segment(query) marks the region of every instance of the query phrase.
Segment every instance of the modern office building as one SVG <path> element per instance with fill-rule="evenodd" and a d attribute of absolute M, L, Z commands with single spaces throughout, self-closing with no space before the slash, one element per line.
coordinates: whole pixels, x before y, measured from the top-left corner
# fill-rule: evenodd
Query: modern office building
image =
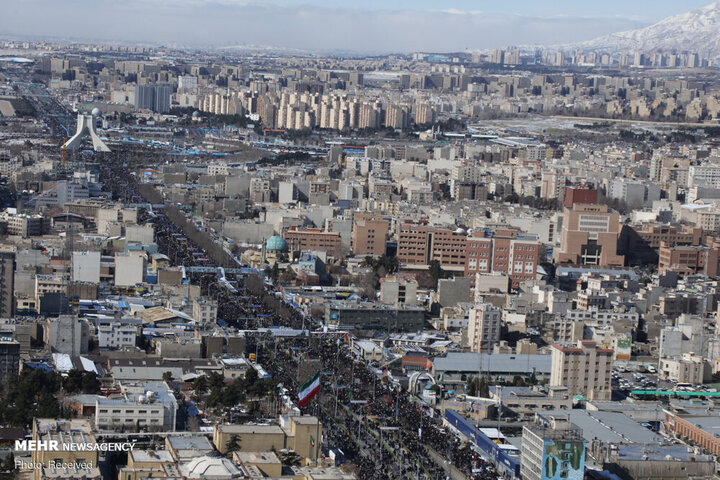
<path fill-rule="evenodd" d="M 170 110 L 170 99 L 173 90 L 171 85 L 167 84 L 157 84 L 155 85 L 137 85 L 135 91 L 135 105 L 137 109 L 151 110 L 158 113 L 168 113 Z"/>
<path fill-rule="evenodd" d="M 97 397 L 96 404 L 95 426 L 101 430 L 130 431 L 144 430 L 155 431 L 175 431 L 176 427 L 177 401 L 172 390 L 165 382 L 150 381 L 124 384 L 121 385 L 121 394 L 108 397 Z"/>
<path fill-rule="evenodd" d="M 560 251 L 556 252 L 555 257 L 556 263 L 567 263 L 581 265 L 615 265 L 620 266 L 624 265 L 624 255 L 618 255 L 618 242 L 621 226 L 619 220 L 619 214 L 610 210 L 604 205 L 576 204 L 571 207 L 564 208 Z"/>

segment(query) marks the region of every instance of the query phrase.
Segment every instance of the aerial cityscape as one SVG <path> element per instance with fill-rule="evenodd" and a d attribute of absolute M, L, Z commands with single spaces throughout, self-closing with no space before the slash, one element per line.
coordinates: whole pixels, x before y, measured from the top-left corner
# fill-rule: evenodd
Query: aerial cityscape
<path fill-rule="evenodd" d="M 85 0 L 0 2 L 0 381 L 0 480 L 274 479 L 279 480 L 720 480 L 720 3 L 631 0 L 601 4 L 451 1 L 441 8 L 428 0 L 348 4 L 334 0 L 89 2 Z"/>

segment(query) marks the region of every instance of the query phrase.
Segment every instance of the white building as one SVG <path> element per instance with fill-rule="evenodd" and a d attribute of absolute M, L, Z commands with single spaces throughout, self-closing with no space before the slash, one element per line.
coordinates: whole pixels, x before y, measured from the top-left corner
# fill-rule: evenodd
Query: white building
<path fill-rule="evenodd" d="M 111 397 L 98 397 L 96 401 L 96 409 L 95 426 L 101 430 L 137 430 L 160 431 L 175 431 L 176 425 L 177 402 L 172 391 L 164 381 L 154 381 L 121 385 L 122 394 Z"/>
<path fill-rule="evenodd" d="M 47 325 L 48 343 L 55 352 L 67 354 L 73 356 L 77 356 L 88 352 L 89 334 L 89 326 L 86 321 L 70 315 L 60 315 L 59 317 L 48 321 Z"/>
<path fill-rule="evenodd" d="M 134 252 L 123 254 L 116 254 L 115 259 L 115 286 L 133 286 L 145 282 L 146 263 L 146 259 L 143 254 Z"/>
<path fill-rule="evenodd" d="M 101 253 L 98 251 L 76 251 L 72 253 L 72 281 L 77 282 L 81 282 L 100 283 L 100 269 Z"/>
<path fill-rule="evenodd" d="M 131 325 L 124 325 L 117 323 L 113 323 L 108 325 L 100 325 L 98 328 L 98 344 L 99 348 L 115 349 L 126 348 L 131 348 L 136 346 L 138 333 L 138 327 Z"/>

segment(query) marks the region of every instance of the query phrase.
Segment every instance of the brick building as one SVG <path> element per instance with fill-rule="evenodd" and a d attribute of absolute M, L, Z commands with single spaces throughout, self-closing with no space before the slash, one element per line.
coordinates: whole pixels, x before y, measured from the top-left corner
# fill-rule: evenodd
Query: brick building
<path fill-rule="evenodd" d="M 432 260 L 438 260 L 444 269 L 455 271 L 463 271 L 465 267 L 467 239 L 466 233 L 461 230 L 454 231 L 449 229 L 432 227 L 424 223 L 407 223 L 400 223 L 398 234 L 398 250 L 397 255 L 401 264 L 413 266 L 422 266 L 429 265 Z"/>
<path fill-rule="evenodd" d="M 284 239 L 288 243 L 290 251 L 316 250 L 325 251 L 330 255 L 341 255 L 342 251 L 340 234 L 336 232 L 327 232 L 314 228 L 300 230 L 296 227 L 292 226 L 285 232 Z"/>
<path fill-rule="evenodd" d="M 352 250 L 355 255 L 381 255 L 385 254 L 386 244 L 386 239 L 389 228 L 389 222 L 379 215 L 365 214 L 359 214 L 354 216 L 352 238 Z"/>
<path fill-rule="evenodd" d="M 535 236 L 521 235 L 519 231 L 514 229 L 498 229 L 495 233 L 481 232 L 475 233 L 467 239 L 467 250 L 465 270 L 465 275 L 474 278 L 477 273 L 504 273 L 511 277 L 512 288 L 517 289 L 520 282 L 534 279 L 538 263 L 539 253 L 539 242 Z"/>

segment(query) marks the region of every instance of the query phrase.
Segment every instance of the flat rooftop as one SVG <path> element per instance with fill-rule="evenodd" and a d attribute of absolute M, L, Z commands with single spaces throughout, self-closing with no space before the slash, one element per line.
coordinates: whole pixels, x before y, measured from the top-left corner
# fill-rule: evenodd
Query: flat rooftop
<path fill-rule="evenodd" d="M 664 438 L 648 429 L 621 413 L 605 411 L 571 410 L 538 411 L 539 416 L 549 419 L 549 417 L 568 418 L 570 423 L 581 429 L 586 442 L 596 441 L 619 444 L 627 443 L 648 444 L 661 444 Z M 720 425 L 720 417 L 716 417 L 719 425 Z"/>

